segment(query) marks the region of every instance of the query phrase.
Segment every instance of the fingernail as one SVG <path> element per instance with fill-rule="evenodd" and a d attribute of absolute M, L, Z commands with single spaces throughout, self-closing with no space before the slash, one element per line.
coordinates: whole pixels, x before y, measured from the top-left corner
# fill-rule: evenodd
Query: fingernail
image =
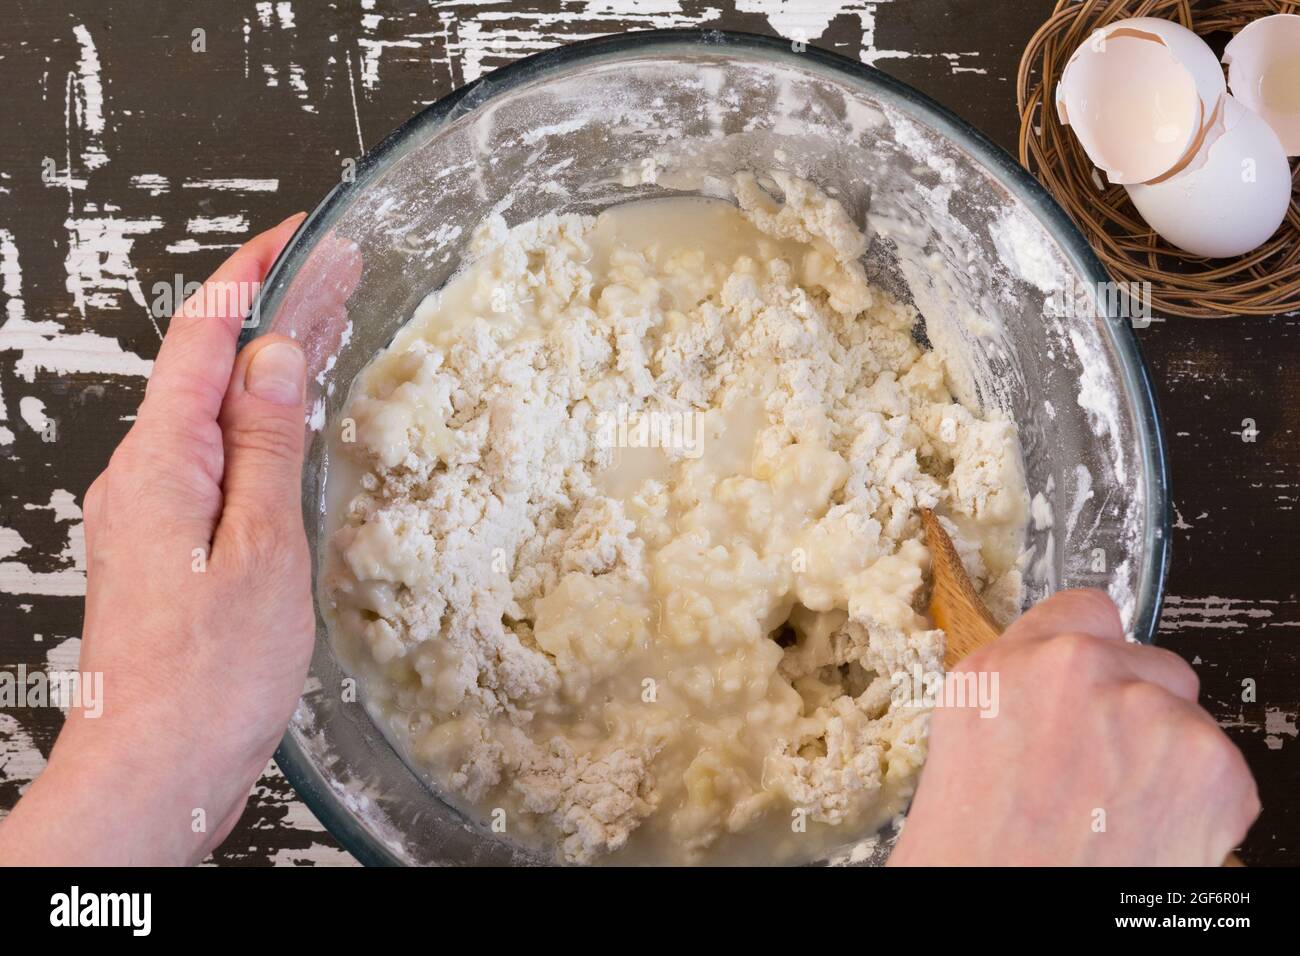
<path fill-rule="evenodd" d="M 292 406 L 301 403 L 305 369 L 305 360 L 301 349 L 295 344 L 288 342 L 275 342 L 260 349 L 255 353 L 246 371 L 245 386 L 248 392 L 263 400 L 279 405 Z"/>

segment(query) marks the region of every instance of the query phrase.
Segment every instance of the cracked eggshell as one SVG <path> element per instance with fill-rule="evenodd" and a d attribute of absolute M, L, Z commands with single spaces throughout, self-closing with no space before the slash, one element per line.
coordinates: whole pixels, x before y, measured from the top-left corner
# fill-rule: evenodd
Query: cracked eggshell
<path fill-rule="evenodd" d="M 1277 134 L 1288 156 L 1300 156 L 1300 14 L 1279 14 L 1262 18 L 1249 24 L 1230 41 L 1225 49 L 1223 60 L 1229 66 L 1228 83 L 1232 93 L 1241 103 L 1264 118 Z"/>
<path fill-rule="evenodd" d="M 1217 109 L 1197 160 L 1187 171 L 1157 184 L 1133 184 L 1125 187 L 1139 213 L 1156 232 L 1174 246 L 1194 254 L 1212 258 L 1227 258 L 1247 253 L 1267 241 L 1285 218 L 1290 203 L 1291 179 L 1289 163 L 1278 137 L 1263 119 L 1226 93 Z"/>
<path fill-rule="evenodd" d="M 1110 182 L 1124 184 L 1147 182 L 1168 173 L 1196 150 L 1203 125 L 1226 90 L 1222 67 L 1213 52 L 1197 34 L 1171 21 L 1154 18 L 1133 18 L 1115 22 L 1094 32 L 1070 57 L 1056 89 L 1056 104 L 1061 123 L 1071 127 L 1090 159 L 1105 172 Z"/>

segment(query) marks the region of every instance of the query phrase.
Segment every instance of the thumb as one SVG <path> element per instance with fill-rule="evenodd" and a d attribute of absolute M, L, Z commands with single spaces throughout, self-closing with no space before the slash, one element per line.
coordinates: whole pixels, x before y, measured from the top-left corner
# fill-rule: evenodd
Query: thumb
<path fill-rule="evenodd" d="M 254 537 L 279 544 L 301 529 L 301 476 L 304 442 L 305 357 L 297 341 L 280 335 L 266 335 L 249 344 L 237 357 L 219 418 L 224 441 L 223 511 L 214 537 L 213 556 L 215 560 L 232 534 L 239 543 Z"/>

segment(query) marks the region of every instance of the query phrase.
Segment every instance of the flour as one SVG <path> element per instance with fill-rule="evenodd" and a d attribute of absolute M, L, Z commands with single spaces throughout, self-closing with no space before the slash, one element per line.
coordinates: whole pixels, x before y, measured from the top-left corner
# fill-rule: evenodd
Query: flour
<path fill-rule="evenodd" d="M 880 825 L 906 806 L 925 755 L 928 711 L 892 699 L 893 674 L 941 670 L 943 636 L 921 616 L 929 564 L 916 510 L 937 508 L 976 583 L 1004 619 L 1020 608 L 1020 563 L 1028 511 L 1015 426 L 953 402 L 942 361 L 912 340 L 916 313 L 869 286 L 859 260 L 866 242 L 840 206 L 801 180 L 775 173 L 770 179 L 741 174 L 732 185 L 737 205 L 687 198 L 623 205 L 596 217 L 551 214 L 510 229 L 496 216 L 476 232 L 472 265 L 431 298 L 357 381 L 344 415 L 356 434 L 331 446 L 354 470 L 338 513 L 324 589 L 336 639 L 361 673 L 372 710 L 443 791 L 481 819 L 497 816 L 514 839 L 556 847 L 564 860 L 700 862 L 809 860 Z"/>

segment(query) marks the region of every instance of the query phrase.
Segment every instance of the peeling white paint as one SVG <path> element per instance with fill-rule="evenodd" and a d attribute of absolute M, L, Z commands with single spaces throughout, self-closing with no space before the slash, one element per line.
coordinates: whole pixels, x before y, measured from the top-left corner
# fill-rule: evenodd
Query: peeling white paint
<path fill-rule="evenodd" d="M 61 639 L 56 638 L 57 642 L 50 645 L 45 653 L 46 667 L 47 673 L 63 673 L 79 671 L 80 653 L 82 641 L 79 637 L 69 637 Z M 66 713 L 67 708 L 66 704 L 61 704 L 61 709 Z"/>
<path fill-rule="evenodd" d="M 85 593 L 85 574 L 71 569 L 63 569 L 50 572 L 34 572 L 20 562 L 0 561 L 0 593 L 15 595 L 29 595 L 59 597 L 82 597 Z"/>
<path fill-rule="evenodd" d="M 866 65 L 875 66 L 883 60 L 920 58 L 921 59 L 942 59 L 947 62 L 952 73 L 970 72 L 983 73 L 988 72 L 981 68 L 965 67 L 962 62 L 963 57 L 979 57 L 978 51 L 941 53 L 922 53 L 898 49 L 881 48 L 877 45 L 876 26 L 876 14 L 879 7 L 890 0 L 880 0 L 880 2 L 854 4 L 860 20 L 863 32 L 863 38 L 859 58 Z"/>
<path fill-rule="evenodd" d="M 421 43 L 413 39 L 393 40 L 378 40 L 361 36 L 357 42 L 361 50 L 361 69 L 363 86 L 368 89 L 376 89 L 379 82 L 379 63 L 385 51 L 393 48 L 420 49 Z"/>
<path fill-rule="evenodd" d="M 33 382 L 37 371 L 47 371 L 62 375 L 78 374 L 121 375 L 147 377 L 152 369 L 152 362 L 124 349 L 116 339 L 89 332 L 69 333 L 56 322 L 32 322 L 20 319 L 9 319 L 0 329 L 0 352 L 15 351 L 22 353 L 14 363 L 16 375 L 28 382 Z"/>
<path fill-rule="evenodd" d="M 144 310 L 160 339 L 161 333 L 147 305 L 138 276 L 130 258 L 135 236 L 144 235 L 162 228 L 162 220 L 156 217 L 148 219 L 124 219 L 109 215 L 99 216 L 71 217 L 64 222 L 69 234 L 65 266 L 67 291 L 72 295 L 75 308 L 85 320 L 93 310 L 118 310 L 124 307 L 123 293 L 138 307 Z"/>
<path fill-rule="evenodd" d="M 763 14 L 774 31 L 786 38 L 807 42 L 819 39 L 835 17 L 849 13 L 864 15 L 874 9 L 879 1 L 873 2 L 836 2 L 824 0 L 737 0 L 736 9 L 740 12 Z"/>
<path fill-rule="evenodd" d="M 25 311 L 22 290 L 22 275 L 18 250 L 11 232 L 0 228 L 0 291 L 5 297 L 5 314 L 8 319 L 21 320 Z M 0 410 L 0 420 L 4 413 Z"/>
<path fill-rule="evenodd" d="M 0 781 L 19 783 L 19 794 L 25 793 L 26 787 L 43 772 L 47 763 L 31 736 L 11 714 L 0 711 Z M 7 814 L 9 808 L 0 808 L 0 814 Z"/>
<path fill-rule="evenodd" d="M 81 155 L 82 162 L 90 169 L 100 168 L 109 161 L 102 144 L 102 137 L 105 130 L 104 95 L 99 56 L 89 30 L 84 25 L 78 24 L 72 28 L 80 49 L 80 56 L 76 73 L 73 77 L 75 97 L 75 118 L 86 139 Z"/>
<path fill-rule="evenodd" d="M 189 180 L 182 184 L 184 189 L 198 189 L 235 192 L 276 192 L 279 187 L 279 179 L 229 178 L 202 179 Z"/>
<path fill-rule="evenodd" d="M 271 859 L 272 864 L 279 865 L 360 866 L 355 858 L 345 851 L 332 845 L 314 843 L 310 847 L 303 849 L 284 848 L 277 851 Z M 327 831 L 301 800 L 294 800 L 284 805 L 285 815 L 279 822 L 279 826 L 314 835 L 323 835 Z M 270 798 L 267 781 L 284 782 L 283 773 L 272 759 L 252 791 L 254 797 Z"/>
<path fill-rule="evenodd" d="M 170 254 L 187 254 L 213 250 L 234 250 L 240 247 L 240 243 L 201 243 L 196 240 L 190 238 L 167 244 L 166 251 Z"/>
<path fill-rule="evenodd" d="M 34 396 L 23 396 L 19 402 L 20 415 L 29 428 L 39 433 L 44 431 L 48 422 L 45 412 L 45 406 L 42 400 Z"/>
<path fill-rule="evenodd" d="M 1272 600 L 1250 600 L 1229 598 L 1217 596 L 1193 597 L 1166 595 L 1159 625 L 1160 630 L 1167 631 L 1185 628 L 1245 631 L 1272 617 L 1275 613 L 1270 609 L 1279 602 Z"/>
<path fill-rule="evenodd" d="M 69 218 L 64 224 L 69 233 L 68 252 L 65 260 L 66 288 L 73 296 L 75 306 L 84 319 L 89 309 L 119 309 L 123 305 L 121 293 L 125 292 L 136 305 L 143 307 L 145 302 L 136 271 L 130 260 L 130 254 L 134 241 L 132 237 L 153 232 L 163 228 L 162 220 L 156 217 L 148 219 L 120 219 L 112 216 Z"/>
<path fill-rule="evenodd" d="M 24 510 L 31 511 L 52 511 L 54 521 L 61 522 L 81 521 L 82 513 L 73 494 L 63 489 L 57 489 L 52 492 L 47 504 L 39 505 L 29 503 L 24 505 Z"/>
<path fill-rule="evenodd" d="M 1266 746 L 1273 750 L 1280 750 L 1284 743 L 1283 737 L 1295 738 L 1300 734 L 1300 730 L 1297 726 L 1297 714 L 1285 712 L 1277 708 L 1267 708 L 1265 712 L 1264 728 Z"/>
<path fill-rule="evenodd" d="M 296 63 L 289 64 L 289 85 L 298 94 L 300 99 L 305 99 L 309 91 L 305 75 L 305 71 L 303 67 Z"/>
<path fill-rule="evenodd" d="M 152 197 L 170 192 L 170 183 L 167 177 L 159 174 L 141 174 L 130 177 L 130 183 L 133 187 L 148 191 Z"/>
<path fill-rule="evenodd" d="M 51 521 L 56 524 L 67 524 L 65 544 L 57 559 L 66 566 L 53 571 L 34 571 L 21 562 L 0 559 L 0 593 L 68 597 L 79 597 L 85 594 L 86 561 L 84 528 L 81 511 L 71 493 L 60 489 L 53 492 L 46 505 L 24 504 L 24 511 L 51 511 Z"/>
<path fill-rule="evenodd" d="M 226 233 L 245 233 L 250 230 L 249 220 L 244 214 L 235 215 L 191 218 L 187 223 L 186 231 L 193 234 Z"/>
<path fill-rule="evenodd" d="M 360 119 L 358 102 L 356 94 L 356 82 L 353 67 L 351 51 L 347 51 L 346 60 L 348 71 L 348 83 L 359 151 L 358 156 L 365 154 L 365 146 Z"/>
<path fill-rule="evenodd" d="M 17 531 L 0 525 L 0 560 L 12 557 L 26 548 L 28 544 Z"/>

